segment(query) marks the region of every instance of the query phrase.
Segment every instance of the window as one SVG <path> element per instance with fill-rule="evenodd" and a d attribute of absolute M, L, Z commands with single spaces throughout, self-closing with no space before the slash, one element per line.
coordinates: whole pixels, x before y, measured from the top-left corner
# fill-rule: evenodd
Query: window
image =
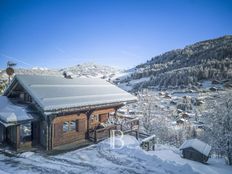
<path fill-rule="evenodd" d="M 20 137 L 21 143 L 23 143 L 27 141 L 31 141 L 31 123 L 26 123 L 28 124 L 24 124 L 20 125 Z"/>
<path fill-rule="evenodd" d="M 99 121 L 99 115 L 95 115 L 96 119 L 95 117 L 96 121 Z"/>
<path fill-rule="evenodd" d="M 69 128 L 69 123 L 68 122 L 64 122 L 63 125 L 63 132 L 68 132 Z"/>
<path fill-rule="evenodd" d="M 93 123 L 94 119 L 94 115 L 91 115 L 90 118 L 90 119 Z"/>
<path fill-rule="evenodd" d="M 63 123 L 63 132 L 73 131 L 76 130 L 77 125 L 77 121 L 71 120 L 73 121 L 68 121 Z"/>
<path fill-rule="evenodd" d="M 22 93 L 19 94 L 19 98 L 23 101 L 26 102 L 30 102 L 31 104 L 32 100 L 31 96 L 27 93 L 22 92 Z"/>
<path fill-rule="evenodd" d="M 27 93 L 25 93 L 25 95 L 24 99 L 26 102 L 30 102 L 31 104 L 32 100 L 31 96 Z"/>
<path fill-rule="evenodd" d="M 98 122 L 99 120 L 99 115 L 91 115 L 90 118 L 91 122 Z"/>
<path fill-rule="evenodd" d="M 100 114 L 99 116 L 99 120 L 102 124 L 102 122 L 107 122 L 108 118 L 109 118 L 109 114 L 107 113 L 105 114 Z"/>
<path fill-rule="evenodd" d="M 76 121 L 70 121 L 69 123 L 69 127 L 70 131 L 76 130 Z"/>

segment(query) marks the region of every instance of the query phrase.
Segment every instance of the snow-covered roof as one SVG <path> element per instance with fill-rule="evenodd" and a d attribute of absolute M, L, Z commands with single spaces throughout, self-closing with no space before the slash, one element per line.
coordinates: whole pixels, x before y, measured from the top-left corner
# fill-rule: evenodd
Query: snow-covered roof
<path fill-rule="evenodd" d="M 198 151 L 206 156 L 208 156 L 211 150 L 211 146 L 203 142 L 198 139 L 190 139 L 192 140 L 187 140 L 181 145 L 180 150 L 187 148 L 191 148 L 190 147 Z"/>
<path fill-rule="evenodd" d="M 6 96 L 0 96 L 0 122 L 4 124 L 8 125 L 12 123 L 17 123 L 23 121 L 32 120 L 33 118 L 27 111 L 25 107 L 26 106 L 21 106 L 13 104 Z"/>
<path fill-rule="evenodd" d="M 42 109 L 44 111 L 51 111 L 70 108 L 75 108 L 87 106 L 98 106 L 106 104 L 117 103 L 133 102 L 137 100 L 136 97 L 104 80 L 96 78 L 79 78 L 67 79 L 63 77 L 55 76 L 50 76 L 28 75 L 16 75 L 13 81 L 17 80 L 23 87 L 32 97 L 36 102 Z M 10 90 L 9 89 L 5 91 L 4 95 L 7 95 Z"/>
<path fill-rule="evenodd" d="M 156 139 L 156 135 L 152 135 L 142 140 L 142 142 L 145 142 L 153 140 L 155 137 Z"/>

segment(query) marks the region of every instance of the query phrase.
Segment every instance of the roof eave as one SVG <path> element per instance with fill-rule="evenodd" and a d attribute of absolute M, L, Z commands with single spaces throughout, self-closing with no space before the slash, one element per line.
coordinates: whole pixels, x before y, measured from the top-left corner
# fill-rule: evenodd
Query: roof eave
<path fill-rule="evenodd" d="M 15 75 L 10 83 L 4 91 L 3 94 L 3 96 L 7 96 L 8 95 L 10 90 L 12 89 L 13 85 L 16 81 L 16 76 L 18 75 Z"/>
<path fill-rule="evenodd" d="M 108 103 L 95 105 L 91 105 L 79 107 L 65 108 L 56 109 L 52 110 L 44 110 L 45 115 L 51 115 L 60 113 L 69 112 L 82 111 L 95 109 L 106 108 L 108 107 L 121 106 L 119 105 L 124 106 L 122 105 L 133 103 L 137 101 L 137 99 L 135 100 L 126 101 L 122 102 L 118 102 Z"/>

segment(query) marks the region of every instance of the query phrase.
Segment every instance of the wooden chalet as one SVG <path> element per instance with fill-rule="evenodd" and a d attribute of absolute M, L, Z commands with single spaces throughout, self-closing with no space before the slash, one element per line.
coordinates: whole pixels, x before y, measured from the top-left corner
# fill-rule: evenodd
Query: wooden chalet
<path fill-rule="evenodd" d="M 134 102 L 138 99 L 134 96 L 104 80 L 95 78 L 67 78 L 55 76 L 23 75 L 16 75 L 11 83 L 0 98 L 0 143 L 9 145 L 17 150 L 25 149 L 29 149 L 33 147 L 43 147 L 47 150 L 53 150 L 62 146 L 74 143 L 79 144 L 85 141 L 92 141 L 96 142 L 105 138 L 109 137 L 110 130 L 117 129 L 125 131 L 129 129 L 137 131 L 139 123 L 137 119 L 117 118 L 117 110 L 124 105 L 128 103 Z M 128 124 L 128 128 L 118 122 L 116 122 L 120 119 Z"/>

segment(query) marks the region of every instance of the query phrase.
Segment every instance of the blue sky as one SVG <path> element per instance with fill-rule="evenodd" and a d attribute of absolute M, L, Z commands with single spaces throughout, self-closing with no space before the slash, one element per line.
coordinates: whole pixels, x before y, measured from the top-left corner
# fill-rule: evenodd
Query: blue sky
<path fill-rule="evenodd" d="M 212 0 L 97 0 L 93 1 L 87 0 L 0 0 L 0 68 L 5 68 L 7 60 L 11 60 L 18 63 L 17 67 L 26 67 L 24 68 L 39 67 L 58 68 L 70 66 L 85 62 L 91 62 L 124 68 L 130 68 L 151 58 L 166 51 L 183 47 L 198 41 L 218 37 L 225 35 L 232 34 L 232 0 L 220 0 L 216 1 Z"/>

